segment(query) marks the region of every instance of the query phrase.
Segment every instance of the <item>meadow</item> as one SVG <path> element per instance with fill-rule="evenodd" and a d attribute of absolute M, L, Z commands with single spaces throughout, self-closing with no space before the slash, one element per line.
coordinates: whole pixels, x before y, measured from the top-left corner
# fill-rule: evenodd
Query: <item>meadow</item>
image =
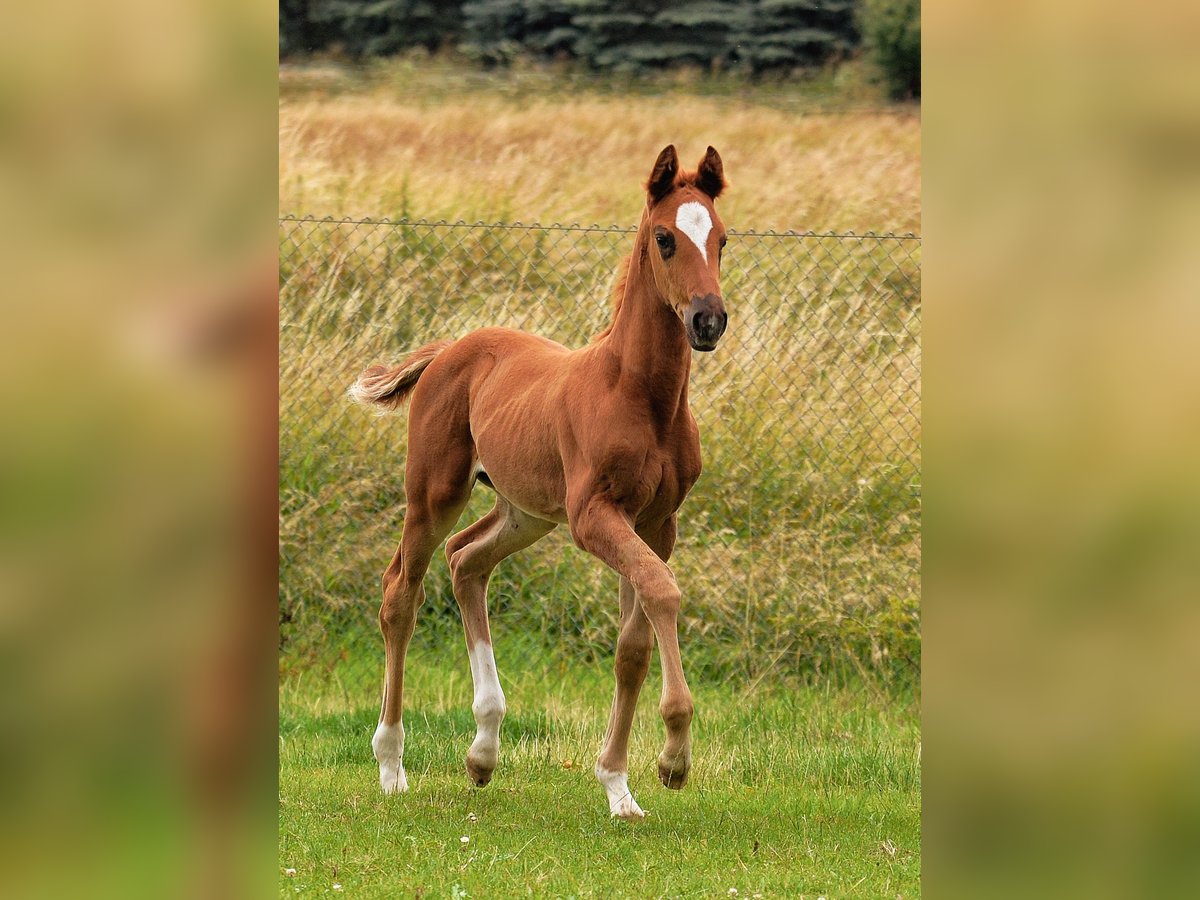
<path fill-rule="evenodd" d="M 696 680 L 695 766 L 684 791 L 668 791 L 658 783 L 654 763 L 664 733 L 653 703 L 643 703 L 633 727 L 630 785 L 648 817 L 634 826 L 610 819 L 604 795 L 591 773 L 598 737 L 603 731 L 612 680 L 597 666 L 568 665 L 544 654 L 511 654 L 500 644 L 500 672 L 510 711 L 503 724 L 500 767 L 487 789 L 469 786 L 462 759 L 474 733 L 469 675 L 457 659 L 432 650 L 411 653 L 406 688 L 416 705 L 406 714 L 409 793 L 383 797 L 367 744 L 378 710 L 338 691 L 300 681 L 285 685 L 281 699 L 279 893 L 288 896 L 341 892 L 354 897 L 809 897 L 911 898 L 919 894 L 920 739 L 915 699 L 817 685 L 764 688 Z M 647 694 L 653 694 L 658 672 L 650 672 Z"/>
<path fill-rule="evenodd" d="M 710 143 L 721 152 L 731 187 L 721 202 L 722 215 L 731 228 L 756 229 L 920 233 L 920 120 L 913 106 L 829 112 L 834 99 L 803 84 L 756 85 L 701 82 L 597 83 L 541 71 L 488 76 L 438 64 L 401 62 L 358 73 L 326 68 L 290 70 L 280 77 L 280 212 L 317 215 L 634 225 L 643 205 L 640 189 L 660 148 L 674 142 L 685 164 L 694 165 Z"/>
<path fill-rule="evenodd" d="M 746 231 L 919 232 L 919 121 L 911 107 L 836 111 L 826 89 L 686 81 L 645 85 L 600 83 L 538 70 L 499 76 L 403 61 L 356 72 L 322 66 L 281 73 L 280 211 L 317 217 L 634 224 L 648 167 L 663 144 L 675 142 L 686 161 L 712 143 L 722 151 L 731 185 L 719 208 L 733 234 L 722 279 L 734 323 L 719 353 L 695 358 L 691 400 L 701 427 L 706 471 L 684 507 L 674 566 L 685 594 L 680 640 L 698 704 L 696 775 L 682 794 L 661 790 L 651 770 L 662 732 L 653 672 L 635 724 L 631 784 L 652 817 L 635 830 L 610 822 L 591 772 L 611 691 L 611 657 L 616 634 L 616 577 L 574 547 L 562 528 L 496 570 L 489 596 L 501 678 L 510 702 L 498 779 L 483 792 L 468 788 L 460 759 L 471 724 L 468 668 L 444 559 L 435 555 L 414 643 L 405 720 L 413 734 L 407 760 L 415 791 L 402 798 L 381 798 L 367 740 L 377 714 L 382 651 L 375 622 L 381 574 L 403 523 L 404 415 L 378 418 L 345 403 L 344 391 L 361 367 L 489 323 L 522 327 L 577 346 L 607 324 L 612 276 L 632 237 L 622 230 L 560 231 L 288 220 L 281 223 L 281 859 L 280 893 L 344 890 L 362 896 L 727 896 L 914 896 L 919 890 L 920 241 L 754 235 Z M 479 487 L 459 527 L 485 512 L 491 500 Z"/>

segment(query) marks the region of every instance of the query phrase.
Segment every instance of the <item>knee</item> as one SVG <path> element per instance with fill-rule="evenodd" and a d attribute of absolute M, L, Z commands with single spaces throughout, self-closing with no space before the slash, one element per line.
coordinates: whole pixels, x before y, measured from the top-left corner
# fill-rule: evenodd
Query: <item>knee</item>
<path fill-rule="evenodd" d="M 680 609 L 682 596 L 673 576 L 668 571 L 662 578 L 644 588 L 640 597 L 643 608 L 651 618 L 658 616 L 675 617 Z"/>

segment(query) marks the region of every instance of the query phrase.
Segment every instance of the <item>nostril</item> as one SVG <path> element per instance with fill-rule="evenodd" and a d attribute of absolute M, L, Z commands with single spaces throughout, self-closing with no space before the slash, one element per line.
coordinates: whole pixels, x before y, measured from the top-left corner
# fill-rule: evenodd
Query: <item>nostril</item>
<path fill-rule="evenodd" d="M 693 317 L 692 323 L 693 331 L 698 334 L 703 333 L 703 322 L 704 312 L 697 312 Z"/>

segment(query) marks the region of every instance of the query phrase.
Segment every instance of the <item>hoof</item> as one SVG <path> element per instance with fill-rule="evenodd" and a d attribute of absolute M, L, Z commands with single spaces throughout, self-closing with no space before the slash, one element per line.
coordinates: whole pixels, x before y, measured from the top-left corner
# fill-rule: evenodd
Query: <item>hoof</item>
<path fill-rule="evenodd" d="M 492 778 L 494 771 L 494 765 L 491 767 L 486 767 L 474 761 L 468 756 L 466 762 L 466 770 L 469 778 L 474 786 L 482 788 L 489 784 Z"/>
<path fill-rule="evenodd" d="M 390 766 L 385 764 L 380 766 L 380 783 L 384 795 L 407 792 L 408 786 L 406 775 L 402 766 Z"/>
<path fill-rule="evenodd" d="M 644 820 L 646 814 L 639 806 L 630 793 L 613 803 L 610 808 L 610 816 L 628 822 L 640 822 Z"/>
<path fill-rule="evenodd" d="M 594 770 L 597 778 L 604 789 L 610 805 L 610 816 L 629 822 L 638 822 L 645 818 L 645 813 L 637 804 L 628 787 L 628 777 L 626 772 L 607 770 L 598 763 Z"/>
<path fill-rule="evenodd" d="M 661 757 L 658 762 L 658 772 L 659 778 L 663 785 L 669 789 L 676 790 L 682 789 L 687 783 L 690 767 L 686 760 L 677 761 L 672 764 L 667 764 Z"/>
<path fill-rule="evenodd" d="M 404 733 L 402 725 L 387 725 L 380 723 L 372 739 L 372 749 L 379 766 L 381 788 L 384 794 L 404 793 L 409 789 L 402 760 L 404 743 Z"/>

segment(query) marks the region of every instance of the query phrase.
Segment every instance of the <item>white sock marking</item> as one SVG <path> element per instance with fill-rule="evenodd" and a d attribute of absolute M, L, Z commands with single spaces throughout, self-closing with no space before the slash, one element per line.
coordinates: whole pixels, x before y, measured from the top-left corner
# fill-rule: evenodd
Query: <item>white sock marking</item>
<path fill-rule="evenodd" d="M 408 785 L 402 761 L 405 735 L 402 722 L 395 725 L 379 724 L 372 740 L 372 749 L 380 767 L 380 781 L 382 789 L 385 794 L 408 791 Z"/>
<path fill-rule="evenodd" d="M 707 262 L 706 243 L 712 228 L 712 221 L 708 211 L 702 203 L 695 201 L 690 201 L 680 205 L 677 210 L 676 227 L 686 235 L 699 249 L 705 262 Z"/>
<path fill-rule="evenodd" d="M 610 806 L 610 815 L 628 820 L 640 820 L 646 815 L 635 801 L 628 787 L 628 778 L 627 773 L 610 771 L 597 764 L 594 771 L 597 778 L 605 790 Z"/>
<path fill-rule="evenodd" d="M 485 768 L 494 768 L 498 759 L 499 739 L 499 728 L 506 711 L 505 698 L 499 681 L 492 646 L 484 641 L 478 641 L 469 653 L 474 689 L 474 698 L 472 709 L 477 725 L 477 734 L 469 753 L 473 760 Z"/>

